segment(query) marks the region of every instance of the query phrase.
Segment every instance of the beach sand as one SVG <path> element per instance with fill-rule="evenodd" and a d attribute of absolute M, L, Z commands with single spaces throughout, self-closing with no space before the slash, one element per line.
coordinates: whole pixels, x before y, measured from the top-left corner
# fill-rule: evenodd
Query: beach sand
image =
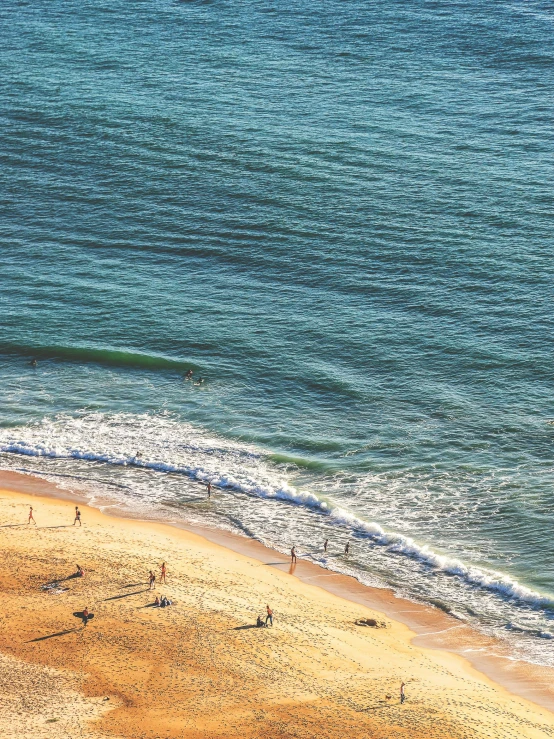
<path fill-rule="evenodd" d="M 530 701 L 507 692 L 455 654 L 413 644 L 414 632 L 404 625 L 358 603 L 343 599 L 284 570 L 214 543 L 201 536 L 166 525 L 109 516 L 81 505 L 83 527 L 73 526 L 73 502 L 30 494 L 45 490 L 44 484 L 26 477 L 29 493 L 0 489 L 0 699 L 0 737 L 123 737 L 127 738 L 272 737 L 456 739 L 554 737 L 554 714 Z M 148 591 L 148 570 L 158 572 L 163 561 L 167 563 L 167 584 Z M 268 603 L 275 612 L 274 628 L 254 628 L 257 615 L 264 615 Z M 389 628 L 375 629 L 354 624 L 360 617 L 387 621 Z M 151 607 L 155 595 L 167 595 L 175 604 L 163 610 Z M 94 615 L 86 629 L 75 615 L 86 606 Z M 29 504 L 34 507 L 37 526 L 26 524 Z M 85 578 L 70 578 L 78 563 L 85 568 Z M 400 681 L 406 681 L 406 703 L 399 704 Z M 43 586 L 58 581 L 59 587 L 44 590 Z M 284 558 L 276 553 L 274 561 L 283 564 Z"/>

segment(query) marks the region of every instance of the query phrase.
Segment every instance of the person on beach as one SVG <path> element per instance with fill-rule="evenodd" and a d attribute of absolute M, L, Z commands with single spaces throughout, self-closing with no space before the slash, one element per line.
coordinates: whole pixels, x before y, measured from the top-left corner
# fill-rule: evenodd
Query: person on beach
<path fill-rule="evenodd" d="M 150 570 L 149 573 L 149 588 L 152 589 L 154 588 L 156 577 L 152 570 Z"/>
<path fill-rule="evenodd" d="M 350 547 L 350 542 L 348 541 L 345 546 L 345 550 L 344 551 L 345 555 L 349 555 Z"/>
<path fill-rule="evenodd" d="M 76 525 L 77 520 L 78 521 L 80 526 L 82 525 L 81 520 L 81 514 L 79 509 L 78 506 L 75 506 L 75 516 L 73 525 Z"/>
<path fill-rule="evenodd" d="M 28 524 L 32 523 L 30 522 L 32 521 L 36 526 L 36 522 L 33 515 L 33 508 L 31 505 L 29 511 Z"/>
<path fill-rule="evenodd" d="M 273 612 L 269 605 L 266 605 L 267 616 L 265 622 L 267 627 L 268 622 L 268 620 L 273 628 Z"/>
<path fill-rule="evenodd" d="M 324 552 L 327 552 L 327 549 L 329 540 L 327 538 L 324 543 Z"/>
<path fill-rule="evenodd" d="M 154 607 L 160 607 L 160 600 L 159 596 L 156 596 L 154 604 Z"/>
<path fill-rule="evenodd" d="M 82 613 L 83 627 L 86 627 L 89 619 L 89 612 L 87 607 L 86 606 Z"/>
<path fill-rule="evenodd" d="M 211 498 L 211 482 L 208 482 L 206 485 L 207 490 L 208 494 L 208 498 Z"/>
<path fill-rule="evenodd" d="M 297 560 L 296 550 L 294 545 L 291 550 L 291 564 L 296 564 Z"/>
<path fill-rule="evenodd" d="M 163 563 L 162 564 L 161 569 L 160 582 L 165 584 L 166 582 L 166 566 L 165 562 Z"/>
<path fill-rule="evenodd" d="M 402 705 L 405 701 L 405 684 L 402 680 L 400 688 L 400 701 Z"/>
<path fill-rule="evenodd" d="M 77 567 L 76 576 L 79 577 L 84 577 L 84 569 L 78 564 L 75 566 Z"/>

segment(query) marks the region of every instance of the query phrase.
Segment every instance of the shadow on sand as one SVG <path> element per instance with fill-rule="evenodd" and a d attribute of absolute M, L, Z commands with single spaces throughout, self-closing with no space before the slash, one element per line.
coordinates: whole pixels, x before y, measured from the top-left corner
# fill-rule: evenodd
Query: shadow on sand
<path fill-rule="evenodd" d="M 74 628 L 52 634 L 40 637 L 30 640 L 24 643 L 30 643 L 39 642 L 53 638 L 62 636 L 68 634 L 77 632 L 80 629 Z"/>
<path fill-rule="evenodd" d="M 149 588 L 147 588 L 142 590 L 133 592 L 131 593 L 127 593 L 110 597 L 103 600 L 102 602 L 105 602 L 124 598 L 129 597 L 149 591 Z"/>

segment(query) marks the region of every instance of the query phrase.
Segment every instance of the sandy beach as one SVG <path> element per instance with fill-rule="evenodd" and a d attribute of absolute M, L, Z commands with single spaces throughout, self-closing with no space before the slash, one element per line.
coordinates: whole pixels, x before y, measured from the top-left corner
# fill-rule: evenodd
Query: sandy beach
<path fill-rule="evenodd" d="M 270 563 L 228 548 L 197 534 L 165 525 L 107 516 L 82 504 L 82 526 L 73 526 L 74 501 L 50 497 L 56 489 L 30 477 L 10 486 L 16 476 L 4 475 L 0 498 L 2 566 L 0 570 L 0 737 L 225 737 L 350 737 L 451 739 L 554 737 L 554 714 L 533 702 L 508 692 L 455 654 L 421 646 L 413 629 L 383 613 L 319 588 L 314 574 L 293 572 L 280 554 Z M 256 616 L 265 616 L 267 604 L 274 610 L 274 628 L 255 628 Z M 360 627 L 355 622 L 367 618 L 387 622 L 387 628 Z M 165 609 L 153 607 L 155 597 L 165 595 L 174 603 Z M 86 606 L 94 616 L 85 628 L 79 615 Z M 167 585 L 159 583 L 161 563 L 167 562 Z M 148 590 L 149 569 L 158 576 L 154 590 Z M 406 703 L 400 703 L 400 682 L 406 682 Z M 72 577 L 78 563 L 85 569 L 85 577 Z M 37 526 L 26 522 L 32 504 Z"/>

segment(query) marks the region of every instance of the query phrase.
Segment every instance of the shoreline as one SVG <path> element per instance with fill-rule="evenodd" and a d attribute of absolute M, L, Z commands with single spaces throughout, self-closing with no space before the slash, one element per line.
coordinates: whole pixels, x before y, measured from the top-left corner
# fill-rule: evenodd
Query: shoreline
<path fill-rule="evenodd" d="M 164 526 L 193 533 L 211 543 L 255 560 L 296 578 L 304 584 L 317 586 L 328 593 L 378 612 L 408 627 L 414 634 L 412 643 L 423 648 L 444 651 L 466 660 L 476 671 L 514 695 L 530 701 L 554 714 L 554 668 L 537 665 L 512 658 L 503 644 L 498 640 L 480 633 L 476 629 L 433 606 L 414 602 L 395 595 L 391 589 L 372 587 L 361 583 L 352 576 L 334 572 L 310 561 L 299 559 L 297 565 L 291 566 L 286 556 L 254 539 L 247 538 L 223 529 L 210 528 L 179 521 L 163 521 L 135 516 L 119 509 L 114 513 L 110 511 L 110 502 L 106 501 L 106 508 L 102 511 L 96 504 L 91 506 L 85 494 L 76 489 L 69 491 L 33 474 L 0 470 L 0 489 L 79 503 L 96 510 L 111 518 Z"/>

